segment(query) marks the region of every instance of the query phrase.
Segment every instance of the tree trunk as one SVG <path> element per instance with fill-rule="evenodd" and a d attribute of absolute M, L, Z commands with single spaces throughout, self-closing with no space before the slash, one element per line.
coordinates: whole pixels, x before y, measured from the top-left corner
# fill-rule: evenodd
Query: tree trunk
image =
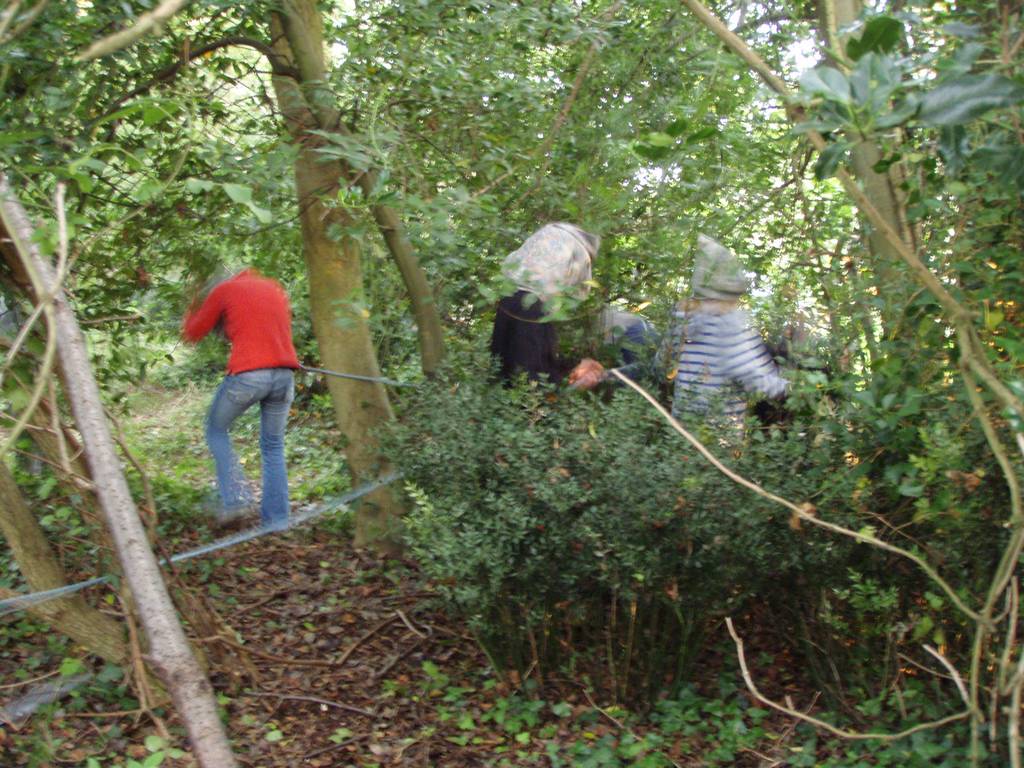
<path fill-rule="evenodd" d="M 432 289 L 405 233 L 400 218 L 395 210 L 387 205 L 373 205 L 373 214 L 391 255 L 399 269 L 409 296 L 417 327 L 422 369 L 427 376 L 434 376 L 444 356 L 444 342 L 442 325 Z M 359 184 L 367 196 L 374 192 L 377 182 L 377 173 L 371 172 L 360 175 Z"/>
<path fill-rule="evenodd" d="M 65 573 L 37 521 L 27 505 L 10 471 L 4 463 L 0 461 L 0 531 L 6 539 L 20 571 L 31 590 L 42 591 L 59 588 L 67 584 Z M 84 647 L 87 651 L 115 664 L 122 665 L 128 660 L 128 653 L 123 631 L 118 622 L 88 605 L 80 593 L 30 606 L 27 610 Z M 13 592 L 4 597 L 17 597 Z"/>
<path fill-rule="evenodd" d="M 327 67 L 323 51 L 322 18 L 313 0 L 284 0 L 279 30 L 287 39 L 287 51 L 279 48 L 294 64 L 301 76 L 300 88 L 312 117 L 320 129 L 350 135 L 336 107 L 333 93 L 326 87 Z M 398 267 L 409 295 L 418 331 L 422 370 L 428 375 L 435 373 L 444 355 L 443 332 L 432 289 L 405 233 L 401 220 L 396 211 L 387 205 L 377 204 L 372 207 L 373 215 L 393 259 Z M 373 170 L 357 174 L 357 182 L 368 200 L 376 191 L 379 175 Z M 348 168 L 342 168 L 344 176 L 353 176 Z M 275 30 L 274 41 L 280 38 Z"/>
<path fill-rule="evenodd" d="M 898 176 L 898 166 L 891 166 L 882 172 L 875 170 L 877 163 L 884 158 L 878 143 L 848 132 L 847 137 L 853 145 L 851 152 L 851 169 L 868 197 L 891 228 L 909 245 L 914 245 L 914 234 L 907 223 L 904 200 Z M 885 306 L 893 308 L 882 313 L 883 330 L 887 336 L 897 331 L 912 285 L 896 249 L 879 231 L 872 228 L 867 231 L 867 245 L 872 258 L 875 288 L 879 295 L 888 296 Z M 819 0 L 820 36 L 826 43 L 844 46 L 849 36 L 839 37 L 838 29 L 849 25 L 858 18 L 863 8 L 862 0 Z"/>
<path fill-rule="evenodd" d="M 96 485 L 98 499 L 128 585 L 131 590 L 149 645 L 149 660 L 165 684 L 184 723 L 196 759 L 203 768 L 235 768 L 236 763 L 218 713 L 212 689 L 192 653 L 167 590 L 156 558 L 148 544 L 145 530 L 129 490 L 114 445 L 82 333 L 60 286 L 52 265 L 46 261 L 32 241 L 33 227 L 10 187 L 6 175 L 0 174 L 0 217 L 32 281 L 37 296 L 44 300 L 52 296 L 53 322 L 50 332 L 56 334 L 58 356 L 66 378 L 68 397 L 82 440 L 90 473 Z"/>
<path fill-rule="evenodd" d="M 352 219 L 345 209 L 326 206 L 323 200 L 334 196 L 344 180 L 343 168 L 339 162 L 325 162 L 315 151 L 325 140 L 307 132 L 320 126 L 311 104 L 324 95 L 313 85 L 303 91 L 290 77 L 274 76 L 274 88 L 289 131 L 299 151 L 295 163 L 296 185 L 310 292 L 310 311 L 323 362 L 328 368 L 369 376 L 381 375 L 362 304 L 364 296 L 359 242 L 343 234 L 338 241 L 329 231 L 334 226 L 343 232 Z M 374 432 L 393 417 L 384 385 L 331 377 L 328 382 L 336 417 L 347 441 L 346 453 L 354 486 L 368 482 L 389 470 Z M 287 22 L 275 15 L 271 22 L 275 49 L 304 72 L 323 74 L 322 44 L 319 15 L 312 3 L 285 3 Z M 356 545 L 371 545 L 389 554 L 398 552 L 397 525 L 402 513 L 401 502 L 391 489 L 386 486 L 368 495 L 356 512 Z"/>

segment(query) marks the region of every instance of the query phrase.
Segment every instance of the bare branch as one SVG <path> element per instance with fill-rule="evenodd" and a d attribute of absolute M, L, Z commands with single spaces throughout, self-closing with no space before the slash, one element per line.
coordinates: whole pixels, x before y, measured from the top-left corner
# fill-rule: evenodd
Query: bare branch
<path fill-rule="evenodd" d="M 845 730 L 788 706 L 776 702 L 768 698 L 759 691 L 750 674 L 745 658 L 743 642 L 735 630 L 731 617 L 725 619 L 730 634 L 735 644 L 743 678 L 749 691 L 758 701 L 775 710 L 808 723 L 839 737 L 851 740 L 871 740 L 894 741 L 922 731 L 935 729 L 970 717 L 970 711 L 966 710 L 939 720 L 922 723 L 897 733 L 880 733 L 872 732 L 862 733 Z"/>
<path fill-rule="evenodd" d="M 88 49 L 76 56 L 76 61 L 83 62 L 111 54 L 130 45 L 153 30 L 159 31 L 163 24 L 189 1 L 187 0 L 165 0 L 153 10 L 139 16 L 135 24 L 128 28 L 117 32 L 93 43 Z"/>
<path fill-rule="evenodd" d="M 11 30 L 9 34 L 5 34 L 10 25 L 16 18 L 21 5 L 21 0 L 15 0 L 0 16 L 0 42 L 7 43 L 15 39 L 21 35 L 32 25 L 48 4 L 49 0 L 40 0 L 30 9 L 24 15 L 15 27 Z"/>
<path fill-rule="evenodd" d="M 935 658 L 945 667 L 952 677 L 964 703 L 969 707 L 971 706 L 967 691 L 961 676 L 947 659 L 935 649 L 926 644 L 923 646 L 926 651 Z"/>
<path fill-rule="evenodd" d="M 116 111 L 122 105 L 134 98 L 148 92 L 158 84 L 172 80 L 193 60 L 204 56 L 214 51 L 229 47 L 248 47 L 262 54 L 270 64 L 273 74 L 298 80 L 298 72 L 267 44 L 259 40 L 243 36 L 228 36 L 194 48 L 189 46 L 176 61 L 156 73 L 146 82 L 139 85 L 113 102 L 93 124 Z"/>
<path fill-rule="evenodd" d="M 896 554 L 912 561 L 928 575 L 946 594 L 959 610 L 976 622 L 982 621 L 978 613 L 969 608 L 950 585 L 942 578 L 934 568 L 918 555 L 863 532 L 854 531 L 817 518 L 815 506 L 807 502 L 798 504 L 769 492 L 759 485 L 737 474 L 722 463 L 694 436 L 689 432 L 648 392 L 617 370 L 610 370 L 614 376 L 640 394 L 710 463 L 723 474 L 734 482 L 792 511 L 800 520 L 833 532 Z"/>

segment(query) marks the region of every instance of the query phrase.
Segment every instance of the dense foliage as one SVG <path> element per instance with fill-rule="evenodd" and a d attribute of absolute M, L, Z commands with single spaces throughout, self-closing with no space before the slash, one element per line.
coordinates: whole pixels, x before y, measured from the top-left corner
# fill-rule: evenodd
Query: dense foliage
<path fill-rule="evenodd" d="M 943 598 L 907 563 L 790 519 L 786 509 L 735 485 L 691 449 L 646 402 L 623 388 L 605 398 L 535 387 L 504 389 L 481 378 L 460 376 L 429 383 L 403 402 L 403 426 L 396 428 L 391 449 L 417 505 L 406 522 L 414 553 L 500 666 L 523 673 L 535 667 L 548 674 L 567 663 L 607 681 L 623 697 L 639 700 L 689 679 L 688 662 L 722 617 L 768 607 L 761 616 L 798 644 L 826 689 L 881 696 L 900 668 L 894 653 L 921 640 L 955 647 L 962 642 L 962 624 L 942 625 Z M 705 429 L 704 438 L 726 456 L 730 468 L 786 498 L 814 503 L 823 519 L 854 529 L 876 529 L 880 537 L 920 541 L 954 573 L 976 573 L 973 589 L 984 588 L 984 563 L 995 559 L 1000 542 L 978 536 L 989 527 L 983 512 L 1002 495 L 997 486 L 964 481 L 987 472 L 980 445 L 951 447 L 906 412 L 866 406 L 867 397 L 841 408 L 811 388 L 799 419 L 783 428 L 750 426 L 750 440 L 742 448 Z M 892 439 L 887 466 L 913 465 L 914 488 L 898 473 L 871 479 L 875 441 L 887 417 L 919 438 L 906 446 Z M 805 420 L 815 407 L 834 410 L 824 427 Z M 937 505 L 958 510 L 955 516 L 934 512 Z"/>
<path fill-rule="evenodd" d="M 1024 344 L 1021 321 L 1024 151 L 1021 14 L 1011 2 L 720 2 L 712 9 L 794 92 L 789 102 L 683 3 L 370 0 L 316 3 L 330 66 L 321 79 L 302 85 L 339 117 L 298 140 L 288 129 L 274 78 L 296 79 L 273 26 L 290 1 L 190 3 L 157 31 L 106 57 L 80 62 L 74 55 L 158 5 L 155 1 L 44 2 L 0 10 L 0 167 L 38 224 L 37 242 L 48 256 L 60 251 L 54 191 L 63 184 L 70 259 L 66 283 L 111 410 L 130 424 L 148 418 L 143 382 L 191 394 L 219 376 L 223 351 L 216 340 L 186 352 L 176 334 L 193 289 L 247 263 L 281 279 L 293 297 L 296 342 L 303 362 L 319 363 L 305 199 L 296 201 L 296 164 L 307 150 L 343 170 L 339 184 L 321 192 L 327 241 L 348 248 L 331 263 L 361 268 L 360 288 L 330 298 L 333 330 L 366 320 L 376 361 L 387 376 L 416 381 L 421 363 L 410 291 L 390 256 L 376 218 L 381 205 L 393 207 L 429 283 L 454 358 L 439 378 L 390 393 L 398 420 L 386 439 L 413 505 L 405 528 L 410 547 L 454 613 L 465 619 L 498 668 L 520 680 L 576 673 L 619 700 L 651 706 L 669 734 L 684 727 L 658 695 L 678 692 L 688 711 L 716 708 L 685 689 L 698 653 L 722 637 L 724 616 L 761 628 L 807 672 L 835 712 L 862 727 L 896 709 L 912 722 L 970 710 L 962 729 L 874 750 L 871 760 L 930 760 L 941 746 L 990 733 L 993 760 L 1008 758 L 1013 696 L 1021 697 L 1019 598 Z M 792 359 L 795 388 L 777 425 L 750 424 L 742 440 L 690 425 L 733 470 L 857 536 L 826 531 L 716 473 L 636 394 L 618 387 L 593 396 L 543 387 L 495 387 L 484 359 L 502 258 L 542 222 L 574 221 L 603 236 L 590 300 L 559 318 L 567 356 L 603 353 L 588 337 L 588 317 L 607 304 L 645 313 L 664 331 L 673 302 L 685 295 L 697 233 L 716 235 L 741 255 L 752 277 L 750 308 L 771 343 L 807 330 L 813 343 Z M 5 359 L 0 388 L 8 428 L 23 414 L 40 379 L 50 408 L 4 459 L 70 575 L 108 569 L 109 560 L 92 497 L 39 440 L 69 413 L 55 378 L 40 377 L 47 330 L 4 241 L 0 288 Z M 187 535 L 206 492 L 201 453 L 176 442 L 138 442 L 169 472 L 147 484 L 133 471 L 134 490 L 160 509 L 162 534 Z M 303 502 L 348 488 L 346 439 L 314 422 L 299 425 L 289 454 Z M 613 765 L 628 758 L 603 742 L 551 760 Z M 326 415 L 324 382 L 301 380 L 299 408 Z M 3 629 L 11 646 L 40 626 L 26 620 Z M 2 587 L 20 588 L 21 572 L 5 552 Z M 855 194 L 859 189 L 896 235 L 889 239 Z"/>

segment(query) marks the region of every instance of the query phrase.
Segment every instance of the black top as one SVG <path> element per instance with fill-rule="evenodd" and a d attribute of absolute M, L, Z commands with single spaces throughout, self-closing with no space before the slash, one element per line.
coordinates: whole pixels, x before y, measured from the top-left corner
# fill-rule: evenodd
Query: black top
<path fill-rule="evenodd" d="M 566 375 L 572 366 L 561 359 L 558 354 L 558 342 L 555 324 L 544 320 L 546 314 L 544 304 L 534 295 L 521 290 L 510 296 L 502 298 L 498 303 L 491 340 L 491 352 L 500 362 L 499 376 L 503 382 L 508 383 L 519 373 L 525 373 L 529 380 L 534 381 L 546 375 L 552 382 L 558 382 Z M 523 305 L 527 296 L 534 300 L 528 306 Z"/>

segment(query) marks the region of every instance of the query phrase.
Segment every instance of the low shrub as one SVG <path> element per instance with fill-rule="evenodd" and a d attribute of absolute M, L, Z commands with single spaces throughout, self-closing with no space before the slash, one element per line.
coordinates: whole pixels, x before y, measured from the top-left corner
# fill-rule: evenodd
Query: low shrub
<path fill-rule="evenodd" d="M 841 580 L 853 545 L 792 523 L 786 510 L 736 485 L 700 458 L 652 408 L 630 391 L 619 389 L 606 398 L 540 386 L 497 387 L 483 381 L 440 378 L 407 397 L 403 421 L 387 438 L 388 449 L 403 471 L 415 508 L 407 520 L 409 546 L 455 611 L 464 618 L 498 668 L 542 677 L 565 665 L 606 683 L 621 700 L 648 701 L 658 690 L 683 682 L 704 636 L 717 620 L 779 583 L 796 582 L 801 574 L 821 588 L 833 573 Z M 794 427 L 762 433 L 728 460 L 735 469 L 782 495 L 828 507 L 831 520 L 853 524 L 842 451 L 826 436 Z"/>

